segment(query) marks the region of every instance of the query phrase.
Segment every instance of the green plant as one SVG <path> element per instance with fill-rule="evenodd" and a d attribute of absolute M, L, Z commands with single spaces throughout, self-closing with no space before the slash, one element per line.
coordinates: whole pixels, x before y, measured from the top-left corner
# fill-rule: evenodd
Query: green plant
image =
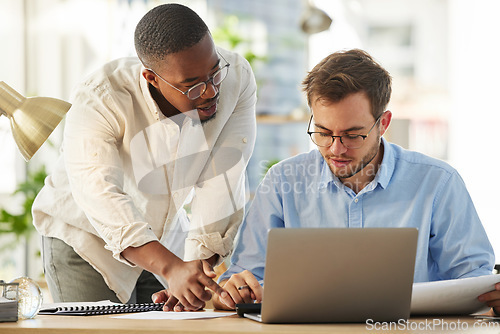
<path fill-rule="evenodd" d="M 227 49 L 233 50 L 240 51 L 243 56 L 249 63 L 253 68 L 256 61 L 265 61 L 266 57 L 255 54 L 251 49 L 251 40 L 243 38 L 241 33 L 238 31 L 239 19 L 236 15 L 230 15 L 225 17 L 224 18 L 223 23 L 215 29 L 213 30 L 212 35 L 216 44 L 222 44 L 220 45 L 229 48 Z"/>
<path fill-rule="evenodd" d="M 280 159 L 273 159 L 269 161 L 268 161 L 265 166 L 264 174 L 266 174 L 271 167 L 277 163 L 280 162 Z"/>
<path fill-rule="evenodd" d="M 22 211 L 18 214 L 13 214 L 2 208 L 0 211 L 0 234 L 13 234 L 16 236 L 15 240 L 1 246 L 0 250 L 13 247 L 18 244 L 19 240 L 23 237 L 29 240 L 30 234 L 35 231 L 32 221 L 31 209 L 35 198 L 38 193 L 44 185 L 44 181 L 47 175 L 45 166 L 42 166 L 41 168 L 33 172 L 28 172 L 26 180 L 18 185 L 18 186 L 12 195 L 21 194 L 24 196 L 24 201 L 22 204 Z"/>

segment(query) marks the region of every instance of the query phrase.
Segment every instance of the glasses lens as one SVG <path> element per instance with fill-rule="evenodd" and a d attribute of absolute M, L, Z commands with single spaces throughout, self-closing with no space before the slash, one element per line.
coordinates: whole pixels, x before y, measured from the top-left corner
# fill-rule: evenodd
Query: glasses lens
<path fill-rule="evenodd" d="M 317 132 L 314 132 L 310 134 L 312 140 L 316 145 L 321 146 L 330 146 L 332 143 L 332 137 L 329 135 Z"/>
<path fill-rule="evenodd" d="M 351 136 L 353 135 L 345 135 L 340 138 L 342 143 L 346 148 L 355 149 L 360 148 L 363 144 L 364 140 L 362 136 L 357 135 Z M 320 133 L 322 132 L 314 132 L 310 134 L 310 136 L 312 141 L 317 145 L 322 147 L 326 147 L 332 145 L 333 139 L 331 135 Z"/>
<path fill-rule="evenodd" d="M 228 67 L 227 65 L 223 67 L 220 70 L 215 73 L 212 79 L 212 81 L 214 85 L 218 85 L 224 80 L 227 75 L 228 71 Z"/>
<path fill-rule="evenodd" d="M 344 135 L 346 136 L 342 136 L 342 141 L 345 147 L 353 149 L 360 148 L 362 145 L 364 141 L 362 136 L 356 135 Z"/>
<path fill-rule="evenodd" d="M 206 89 L 206 83 L 204 82 L 202 82 L 190 88 L 187 92 L 187 97 L 192 100 L 196 99 L 202 95 L 205 91 Z"/>
<path fill-rule="evenodd" d="M 343 136 L 342 139 L 342 141 L 345 147 L 350 148 L 360 148 L 363 144 L 363 137 L 359 136 L 351 137 L 353 136 Z"/>
<path fill-rule="evenodd" d="M 217 71 L 207 82 L 202 82 L 190 88 L 187 92 L 187 97 L 192 100 L 199 98 L 199 97 L 205 93 L 207 86 L 208 82 L 212 82 L 213 85 L 216 86 L 220 84 L 225 78 L 227 76 L 228 70 L 229 65 L 227 65 Z"/>

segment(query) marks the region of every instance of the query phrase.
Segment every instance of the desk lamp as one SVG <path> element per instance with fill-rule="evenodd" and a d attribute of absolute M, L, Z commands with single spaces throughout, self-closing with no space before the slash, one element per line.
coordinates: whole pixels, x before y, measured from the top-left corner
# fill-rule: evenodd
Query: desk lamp
<path fill-rule="evenodd" d="M 9 118 L 12 133 L 16 143 L 22 155 L 28 162 L 47 139 L 60 122 L 70 107 L 70 103 L 58 99 L 43 97 L 36 97 L 26 98 L 20 94 L 4 82 L 0 80 L 0 116 L 4 115 Z M 43 298 L 40 288 L 36 282 L 27 277 L 21 277 L 11 282 L 18 285 L 19 291 L 17 304 L 18 316 L 12 320 L 33 318 L 38 312 L 42 304 Z"/>
<path fill-rule="evenodd" d="M 18 147 L 25 160 L 29 161 L 32 157 L 47 139 L 60 122 L 70 107 L 70 103 L 57 99 L 45 97 L 34 97 L 26 98 L 13 89 L 4 82 L 0 80 L 0 116 L 4 115 L 9 118 L 13 136 Z"/>
<path fill-rule="evenodd" d="M 305 33 L 309 34 L 313 34 L 328 30 L 333 20 L 322 10 L 316 7 L 312 2 L 312 0 L 309 0 L 305 11 L 301 18 L 301 28 Z"/>

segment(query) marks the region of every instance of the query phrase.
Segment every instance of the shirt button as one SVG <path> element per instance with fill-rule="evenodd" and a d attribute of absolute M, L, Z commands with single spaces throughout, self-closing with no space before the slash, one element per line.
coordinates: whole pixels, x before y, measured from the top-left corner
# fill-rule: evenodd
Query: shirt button
<path fill-rule="evenodd" d="M 355 198 L 354 201 L 356 203 L 358 203 L 358 198 Z"/>
<path fill-rule="evenodd" d="M 245 136 L 242 140 L 243 143 L 247 143 L 247 139 Z"/>

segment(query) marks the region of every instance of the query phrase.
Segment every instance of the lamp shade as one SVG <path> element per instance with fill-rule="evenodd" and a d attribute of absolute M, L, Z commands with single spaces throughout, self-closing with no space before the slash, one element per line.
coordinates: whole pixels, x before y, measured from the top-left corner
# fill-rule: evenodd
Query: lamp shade
<path fill-rule="evenodd" d="M 71 106 L 70 103 L 57 99 L 45 97 L 33 97 L 27 98 L 23 96 L 2 81 L 0 84 L 0 113 L 9 118 L 13 136 L 18 147 L 25 160 L 29 161 L 57 126 Z"/>
<path fill-rule="evenodd" d="M 301 18 L 301 28 L 305 33 L 309 34 L 313 34 L 328 30 L 333 20 L 322 10 L 318 8 L 311 4 L 308 4 L 307 8 Z"/>

